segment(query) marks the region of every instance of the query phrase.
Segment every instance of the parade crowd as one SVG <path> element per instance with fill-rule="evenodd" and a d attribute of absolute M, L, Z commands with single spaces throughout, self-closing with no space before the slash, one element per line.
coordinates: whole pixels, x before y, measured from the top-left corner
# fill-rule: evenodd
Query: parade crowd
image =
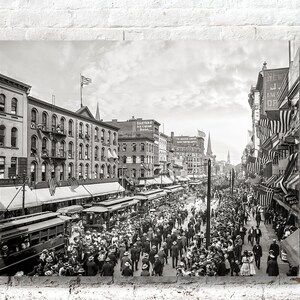
<path fill-rule="evenodd" d="M 259 206 L 254 206 L 244 195 L 240 194 L 233 196 L 228 192 L 224 192 L 220 196 L 217 207 L 211 212 L 211 229 L 210 246 L 206 247 L 206 242 L 204 230 L 206 223 L 206 211 L 199 210 L 199 205 L 192 205 L 189 212 L 184 201 L 175 201 L 163 209 L 147 213 L 144 218 L 136 219 L 129 219 L 122 223 L 118 222 L 112 230 L 107 230 L 100 233 L 95 230 L 82 232 L 68 245 L 64 254 L 44 249 L 39 259 L 39 263 L 27 276 L 76 276 L 80 275 L 89 276 L 113 276 L 117 267 L 119 267 L 121 276 L 132 276 L 137 270 L 141 261 L 140 276 L 163 276 L 165 264 L 171 264 L 176 276 L 223 276 L 227 275 L 236 276 L 253 276 L 260 267 L 262 252 L 260 241 L 262 235 L 260 227 L 262 211 Z M 270 211 L 264 217 L 264 222 L 271 222 L 277 231 L 278 239 L 286 235 L 296 228 L 286 228 L 284 219 Z M 275 239 L 270 247 L 266 273 L 270 276 L 275 276 L 279 274 L 277 259 L 279 255 L 279 247 Z M 256 229 L 253 225 L 248 231 L 245 227 L 252 215 L 256 222 Z M 245 243 L 251 244 L 252 251 L 242 250 Z"/>

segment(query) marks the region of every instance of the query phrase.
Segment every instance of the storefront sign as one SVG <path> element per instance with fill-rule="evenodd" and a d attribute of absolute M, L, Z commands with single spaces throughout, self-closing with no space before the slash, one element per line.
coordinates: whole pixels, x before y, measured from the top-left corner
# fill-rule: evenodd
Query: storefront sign
<path fill-rule="evenodd" d="M 145 132 L 146 131 L 150 132 L 153 131 L 153 120 L 146 120 L 148 121 L 144 120 L 146 121 L 137 121 L 136 126 L 137 127 L 137 131 L 141 131 Z"/>

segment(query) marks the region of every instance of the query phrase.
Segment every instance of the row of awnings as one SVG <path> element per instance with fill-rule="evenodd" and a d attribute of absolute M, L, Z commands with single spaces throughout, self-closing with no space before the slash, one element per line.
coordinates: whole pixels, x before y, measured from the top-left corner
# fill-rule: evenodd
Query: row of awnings
<path fill-rule="evenodd" d="M 160 176 L 155 178 L 149 179 L 140 179 L 139 181 L 139 185 L 149 186 L 154 185 L 162 185 L 173 184 L 173 180 L 167 176 L 163 175 Z"/>
<path fill-rule="evenodd" d="M 27 186 L 25 186 L 25 208 L 37 207 L 44 204 L 48 204 L 61 202 L 65 201 L 81 199 L 122 192 L 125 190 L 118 182 L 110 182 L 108 183 L 101 183 L 85 185 L 80 185 L 75 189 L 71 189 L 70 186 L 56 187 L 54 195 L 51 196 L 49 188 L 36 189 L 32 190 Z M 23 190 L 22 186 L 11 186 L 7 187 L 0 187 L 0 211 L 9 211 L 22 209 L 23 195 Z"/>

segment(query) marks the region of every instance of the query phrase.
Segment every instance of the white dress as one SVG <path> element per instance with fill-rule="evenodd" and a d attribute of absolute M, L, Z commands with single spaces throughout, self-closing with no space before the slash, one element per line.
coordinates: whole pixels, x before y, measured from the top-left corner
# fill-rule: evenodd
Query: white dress
<path fill-rule="evenodd" d="M 250 275 L 255 275 L 256 273 L 254 263 L 254 256 L 250 256 L 249 258 L 250 270 Z"/>
<path fill-rule="evenodd" d="M 242 259 L 242 265 L 240 270 L 240 274 L 243 276 L 249 276 L 250 274 L 250 269 L 249 258 L 245 256 Z"/>

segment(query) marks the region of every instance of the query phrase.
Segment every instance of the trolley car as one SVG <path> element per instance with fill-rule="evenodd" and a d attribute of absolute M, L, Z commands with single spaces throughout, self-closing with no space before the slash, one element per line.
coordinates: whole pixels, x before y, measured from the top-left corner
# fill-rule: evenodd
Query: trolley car
<path fill-rule="evenodd" d="M 26 271 L 26 269 L 32 267 L 32 262 L 37 259 L 44 249 L 53 249 L 56 251 L 64 251 L 65 239 L 67 224 L 69 223 L 67 217 L 60 218 L 57 213 L 49 212 L 42 212 L 40 213 L 33 214 L 2 220 L 0 222 L 0 275 L 13 275 L 18 271 Z"/>

